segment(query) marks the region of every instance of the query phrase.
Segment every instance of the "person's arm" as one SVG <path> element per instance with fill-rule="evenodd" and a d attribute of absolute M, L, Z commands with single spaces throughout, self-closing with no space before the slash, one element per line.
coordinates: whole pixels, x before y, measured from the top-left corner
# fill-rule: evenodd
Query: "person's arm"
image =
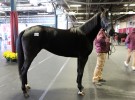
<path fill-rule="evenodd" d="M 125 40 L 126 43 L 129 43 L 130 41 L 130 35 L 128 35 Z"/>

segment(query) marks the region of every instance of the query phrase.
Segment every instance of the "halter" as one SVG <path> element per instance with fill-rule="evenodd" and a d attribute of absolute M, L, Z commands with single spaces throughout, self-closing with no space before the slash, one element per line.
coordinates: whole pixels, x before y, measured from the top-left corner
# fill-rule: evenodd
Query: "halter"
<path fill-rule="evenodd" d="M 107 29 L 109 26 L 110 24 L 111 26 L 111 22 L 109 22 L 107 18 L 103 17 L 101 19 L 101 27 L 105 30 L 107 31 Z M 110 41 L 111 45 L 110 44 L 110 49 L 108 53 L 108 58 L 109 60 L 109 55 L 110 55 L 115 52 L 115 48 L 112 42 L 113 41 Z M 107 34 L 106 34 L 107 36 L 109 35 Z"/>
<path fill-rule="evenodd" d="M 110 23 L 108 21 L 108 19 L 107 19 L 103 17 L 102 19 L 101 17 L 101 27 L 106 30 Z"/>

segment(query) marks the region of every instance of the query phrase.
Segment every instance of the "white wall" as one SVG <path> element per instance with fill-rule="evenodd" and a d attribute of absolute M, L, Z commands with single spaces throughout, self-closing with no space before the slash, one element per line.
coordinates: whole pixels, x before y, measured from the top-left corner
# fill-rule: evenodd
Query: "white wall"
<path fill-rule="evenodd" d="M 119 28 L 121 29 L 122 28 L 126 28 L 127 25 L 126 22 L 123 22 L 119 23 Z"/>

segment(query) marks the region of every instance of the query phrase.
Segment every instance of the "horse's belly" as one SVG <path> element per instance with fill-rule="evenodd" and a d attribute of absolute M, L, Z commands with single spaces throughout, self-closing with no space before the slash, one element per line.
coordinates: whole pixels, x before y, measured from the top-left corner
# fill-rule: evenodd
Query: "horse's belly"
<path fill-rule="evenodd" d="M 52 53 L 60 56 L 71 57 L 77 57 L 78 55 L 78 51 L 74 50 L 70 49 L 72 50 L 66 50 L 61 48 L 61 49 L 54 48 L 52 49 L 47 49 L 48 51 Z"/>

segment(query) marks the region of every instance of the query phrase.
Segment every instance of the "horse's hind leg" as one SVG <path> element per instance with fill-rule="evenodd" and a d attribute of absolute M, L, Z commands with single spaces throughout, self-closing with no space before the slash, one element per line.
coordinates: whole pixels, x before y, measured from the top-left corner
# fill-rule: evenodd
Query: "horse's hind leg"
<path fill-rule="evenodd" d="M 78 58 L 78 62 L 77 75 L 78 73 L 77 78 L 78 87 L 79 91 L 78 94 L 80 95 L 84 95 L 83 89 L 84 87 L 82 85 L 82 79 L 85 65 L 88 59 L 88 57 L 80 57 Z"/>
<path fill-rule="evenodd" d="M 26 61 L 25 59 L 24 64 L 22 68 L 21 78 L 22 82 L 22 90 L 24 94 L 25 97 L 28 97 L 29 96 L 27 92 L 28 92 L 28 89 L 30 89 L 30 86 L 27 86 L 28 82 L 27 81 L 27 73 L 31 63 L 33 59 L 30 59 L 26 58 Z"/>

